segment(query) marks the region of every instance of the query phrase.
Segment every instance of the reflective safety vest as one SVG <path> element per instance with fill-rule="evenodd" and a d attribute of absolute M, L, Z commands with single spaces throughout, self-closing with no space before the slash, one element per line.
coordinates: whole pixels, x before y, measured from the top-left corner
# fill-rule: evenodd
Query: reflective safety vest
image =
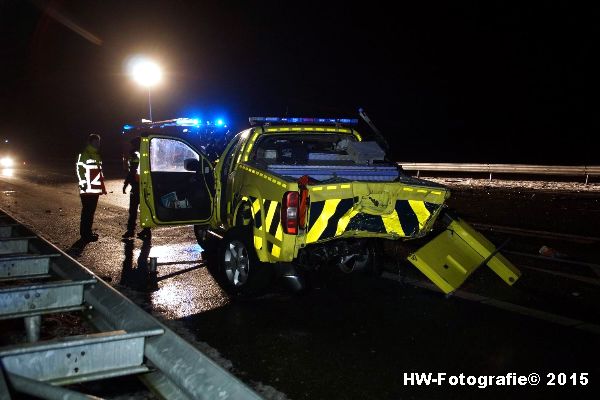
<path fill-rule="evenodd" d="M 128 160 L 128 172 L 124 182 L 124 188 L 128 185 L 132 185 L 132 191 L 139 187 L 139 175 L 140 153 L 137 151 L 131 151 Z"/>
<path fill-rule="evenodd" d="M 133 182 L 139 182 L 140 165 L 140 152 L 138 151 L 134 151 L 130 153 L 130 156 L 128 160 L 128 164 L 129 174 L 134 178 L 129 182 L 133 185 Z"/>
<path fill-rule="evenodd" d="M 97 149 L 90 145 L 87 145 L 86 147 L 78 156 L 76 167 L 77 174 L 79 181 L 80 194 L 93 194 L 95 195 L 106 194 L 106 190 L 104 184 L 104 179 L 102 171 L 102 161 Z"/>

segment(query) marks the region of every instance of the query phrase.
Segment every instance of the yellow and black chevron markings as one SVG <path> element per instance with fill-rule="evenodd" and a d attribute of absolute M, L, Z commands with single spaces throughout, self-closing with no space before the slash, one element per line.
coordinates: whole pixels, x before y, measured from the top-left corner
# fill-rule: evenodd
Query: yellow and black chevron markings
<path fill-rule="evenodd" d="M 280 223 L 281 213 L 281 203 L 275 201 L 263 199 L 263 210 L 265 211 L 264 226 L 263 228 L 263 222 L 262 213 L 259 199 L 252 197 L 248 197 L 252 205 L 252 212 L 254 220 L 254 226 L 256 229 L 263 230 L 272 236 L 276 240 L 268 240 L 271 238 L 266 235 L 267 239 L 267 251 L 276 258 L 278 258 L 281 252 L 281 244 L 283 237 L 282 227 Z M 254 245 L 257 250 L 261 250 L 263 246 L 263 239 L 259 236 L 254 236 Z"/>
<path fill-rule="evenodd" d="M 426 225 L 430 218 L 441 205 L 415 200 L 397 200 L 393 211 L 386 215 L 373 215 L 357 211 L 353 206 L 356 199 L 348 198 L 346 199 L 330 199 L 311 203 L 308 231 L 305 243 L 311 243 L 341 235 L 347 231 L 366 231 L 374 233 L 389 233 L 404 237 L 413 237 Z"/>
<path fill-rule="evenodd" d="M 311 202 L 306 240 L 307 244 L 339 236 L 348 231 L 365 231 L 373 233 L 393 234 L 403 237 L 412 237 L 417 235 L 427 224 L 431 217 L 441 205 L 417 200 L 397 200 L 392 212 L 386 215 L 374 215 L 361 212 L 354 207 L 357 198 L 345 198 Z M 283 237 L 282 227 L 280 222 L 281 214 L 281 202 L 263 199 L 261 209 L 261 200 L 249 196 L 255 228 L 265 232 L 267 252 L 276 258 L 280 257 Z M 254 245 L 257 251 L 262 250 L 264 244 L 262 236 L 254 235 Z"/>

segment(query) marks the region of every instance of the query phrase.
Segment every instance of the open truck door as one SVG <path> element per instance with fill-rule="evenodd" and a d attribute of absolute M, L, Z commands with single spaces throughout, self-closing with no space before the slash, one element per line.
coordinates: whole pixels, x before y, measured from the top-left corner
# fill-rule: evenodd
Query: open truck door
<path fill-rule="evenodd" d="M 513 285 L 519 278 L 521 273 L 513 264 L 500 253 L 498 248 L 463 220 L 446 212 L 443 216 L 446 227 L 444 231 L 408 257 L 409 261 L 423 273 L 446 294 L 450 293 L 459 288 L 472 272 L 482 265 L 486 265 L 508 284 Z"/>
<path fill-rule="evenodd" d="M 206 155 L 180 138 L 150 134 L 142 134 L 140 149 L 140 221 L 142 227 L 154 227 L 162 225 L 208 225 L 213 217 L 215 188 L 214 168 Z"/>

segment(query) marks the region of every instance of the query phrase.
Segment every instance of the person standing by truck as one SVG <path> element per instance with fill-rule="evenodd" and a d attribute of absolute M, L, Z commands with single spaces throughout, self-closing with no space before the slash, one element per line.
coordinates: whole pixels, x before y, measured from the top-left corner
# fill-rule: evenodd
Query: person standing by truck
<path fill-rule="evenodd" d="M 128 172 L 123 185 L 123 194 L 126 194 L 127 186 L 131 185 L 130 195 L 129 214 L 126 231 L 122 236 L 123 239 L 129 239 L 133 237 L 135 232 L 136 222 L 138 214 L 138 208 L 140 201 L 139 167 L 140 157 L 139 149 L 140 147 L 140 138 L 137 137 L 131 140 L 128 158 Z M 149 228 L 145 228 L 140 232 L 138 233 L 137 237 L 143 240 L 147 240 L 151 239 L 151 231 Z"/>
<path fill-rule="evenodd" d="M 92 227 L 99 196 L 107 193 L 105 188 L 101 157 L 99 151 L 101 137 L 97 134 L 90 134 L 88 137 L 88 144 L 78 156 L 76 166 L 76 170 L 79 182 L 80 195 L 82 206 L 80 222 L 80 232 L 81 240 L 85 242 L 93 242 L 98 240 L 98 235 L 92 232 Z"/>

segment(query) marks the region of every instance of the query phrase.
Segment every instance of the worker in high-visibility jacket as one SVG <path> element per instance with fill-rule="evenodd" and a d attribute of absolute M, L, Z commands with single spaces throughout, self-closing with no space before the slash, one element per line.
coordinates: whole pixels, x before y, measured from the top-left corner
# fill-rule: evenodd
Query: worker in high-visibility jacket
<path fill-rule="evenodd" d="M 79 181 L 80 196 L 82 205 L 80 224 L 80 232 L 81 240 L 88 242 L 97 241 L 99 236 L 92 232 L 92 227 L 99 196 L 107 193 L 105 188 L 101 157 L 99 153 L 100 141 L 100 136 L 96 134 L 90 134 L 88 138 L 88 144 L 78 156 L 76 167 L 77 174 Z"/>
<path fill-rule="evenodd" d="M 138 208 L 140 201 L 139 167 L 140 159 L 140 155 L 139 151 L 140 147 L 140 138 L 138 137 L 131 140 L 130 144 L 131 146 L 127 162 L 128 166 L 128 172 L 123 185 L 123 194 L 126 194 L 126 190 L 129 185 L 131 185 L 129 210 L 129 214 L 126 231 L 121 237 L 126 240 L 132 238 L 135 232 L 136 223 L 138 214 Z M 145 241 L 151 239 L 151 232 L 150 228 L 145 228 L 137 234 L 137 237 Z"/>

